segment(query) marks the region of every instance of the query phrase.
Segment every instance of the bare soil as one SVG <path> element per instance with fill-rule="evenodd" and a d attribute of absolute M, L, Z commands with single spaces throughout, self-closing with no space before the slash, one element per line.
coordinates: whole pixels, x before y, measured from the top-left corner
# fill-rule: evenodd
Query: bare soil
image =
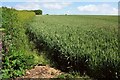
<path fill-rule="evenodd" d="M 52 68 L 49 66 L 35 66 L 34 68 L 30 70 L 26 70 L 26 72 L 25 76 L 20 77 L 23 78 L 55 78 L 59 75 L 63 73 L 62 71 L 61 73 L 61 71 L 54 68 Z"/>

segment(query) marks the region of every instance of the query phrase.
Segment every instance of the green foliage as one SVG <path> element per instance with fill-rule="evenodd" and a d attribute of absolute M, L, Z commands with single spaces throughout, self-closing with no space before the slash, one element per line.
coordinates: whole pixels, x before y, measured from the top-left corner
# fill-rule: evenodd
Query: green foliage
<path fill-rule="evenodd" d="M 57 77 L 58 78 L 74 78 L 74 76 L 70 74 L 62 74 Z"/>
<path fill-rule="evenodd" d="M 89 80 L 87 79 L 91 80 L 91 78 L 87 76 L 81 76 L 80 73 L 76 72 L 72 72 L 68 73 L 64 73 L 57 76 L 57 78 L 62 79 L 60 80 L 64 79 L 73 80 L 79 79 L 84 80 Z"/>
<path fill-rule="evenodd" d="M 10 52 L 9 50 L 9 54 L 6 56 L 7 55 L 2 56 L 4 57 L 3 60 L 3 65 L 2 63 L 3 67 L 3 70 L 2 68 L 3 74 L 2 73 L 4 79 L 5 78 L 12 78 L 16 76 L 22 76 L 24 74 L 24 70 L 28 68 L 31 68 L 31 65 L 35 64 L 34 63 L 33 58 L 34 60 L 34 56 L 32 55 L 28 55 L 24 54 L 24 51 L 16 51 L 15 49 L 15 52 L 12 48 Z"/>
<path fill-rule="evenodd" d="M 0 6 L 0 28 L 2 25 L 2 8 Z"/>
<path fill-rule="evenodd" d="M 65 71 L 68 70 L 73 70 L 81 72 L 81 74 L 87 74 L 95 78 L 106 78 L 110 77 L 112 78 L 116 78 L 120 77 L 120 56 L 118 53 L 118 31 L 117 24 L 118 20 L 116 16 L 71 16 L 67 15 L 69 16 L 37 16 L 30 25 L 30 27 L 28 27 L 28 32 L 31 37 L 31 39 L 35 42 L 39 49 L 39 46 L 45 47 L 46 49 L 50 54 L 47 54 L 53 58 L 50 59 L 53 59 L 58 67 Z"/>
<path fill-rule="evenodd" d="M 42 10 L 20 10 L 21 12 L 25 11 L 23 12 L 33 12 L 37 15 L 42 15 Z"/>
<path fill-rule="evenodd" d="M 29 12 L 33 12 L 37 15 L 42 15 L 42 10 L 21 10 L 24 11 Z"/>
<path fill-rule="evenodd" d="M 34 11 L 36 15 L 42 15 L 42 10 L 33 10 L 33 13 Z"/>
<path fill-rule="evenodd" d="M 27 24 L 35 15 L 35 13 L 34 12 L 18 11 L 17 10 L 4 7 L 2 7 L 2 31 L 4 28 L 4 32 L 1 33 L 5 36 L 2 37 L 3 47 L 2 53 L 3 57 L 2 64 L 2 78 L 14 78 L 20 76 L 24 74 L 25 70 L 26 69 L 30 68 L 38 63 L 36 54 L 30 50 L 29 45 L 30 45 L 28 39 L 27 35 L 26 34 L 26 28 Z"/>

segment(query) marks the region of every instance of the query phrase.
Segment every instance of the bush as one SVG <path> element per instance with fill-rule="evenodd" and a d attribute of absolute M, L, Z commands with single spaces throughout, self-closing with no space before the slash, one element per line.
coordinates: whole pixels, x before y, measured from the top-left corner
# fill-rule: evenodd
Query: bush
<path fill-rule="evenodd" d="M 36 56 L 34 54 L 29 48 L 29 43 L 27 35 L 25 34 L 26 32 L 26 28 L 27 24 L 35 15 L 35 13 L 33 12 L 21 11 L 17 11 L 17 10 L 5 7 L 2 7 L 2 28 L 4 28 L 5 29 L 3 33 L 4 35 L 2 40 L 3 48 L 2 52 L 3 56 L 2 61 L 2 67 L 3 65 L 2 70 L 3 76 L 1 77 L 6 78 L 13 78 L 23 75 L 25 71 L 25 69 L 27 69 L 31 67 L 36 64 L 37 61 L 35 61 Z"/>

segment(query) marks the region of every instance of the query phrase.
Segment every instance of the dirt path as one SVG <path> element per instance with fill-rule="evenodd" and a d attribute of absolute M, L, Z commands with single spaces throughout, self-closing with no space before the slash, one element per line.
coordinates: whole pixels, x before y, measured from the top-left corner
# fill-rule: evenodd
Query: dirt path
<path fill-rule="evenodd" d="M 29 70 L 26 71 L 26 75 L 21 77 L 22 78 L 54 78 L 63 73 L 59 70 L 52 68 L 49 66 L 35 66 L 33 69 Z"/>

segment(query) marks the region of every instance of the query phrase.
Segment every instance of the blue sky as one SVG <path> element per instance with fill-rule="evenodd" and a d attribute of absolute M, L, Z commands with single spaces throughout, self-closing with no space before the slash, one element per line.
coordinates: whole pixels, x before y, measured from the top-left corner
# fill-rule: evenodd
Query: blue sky
<path fill-rule="evenodd" d="M 2 0 L 2 6 L 6 6 L 12 8 L 10 7 L 20 10 L 32 10 L 39 9 L 43 10 L 43 14 L 77 14 L 77 15 L 81 14 L 86 15 L 84 14 L 91 15 L 117 15 L 118 13 L 118 0 L 113 0 L 115 1 L 109 0 L 102 0 L 102 2 L 99 0 L 73 0 L 75 1 L 71 0 L 67 1 L 69 0 L 40 0 L 42 1 L 36 0 L 32 0 L 26 1 L 28 0 L 24 1 L 26 0 L 17 0 L 19 1 L 12 0 L 8 1 L 10 0 Z"/>
<path fill-rule="evenodd" d="M 0 1 L 5 2 L 119 2 L 119 0 L 0 0 Z"/>

